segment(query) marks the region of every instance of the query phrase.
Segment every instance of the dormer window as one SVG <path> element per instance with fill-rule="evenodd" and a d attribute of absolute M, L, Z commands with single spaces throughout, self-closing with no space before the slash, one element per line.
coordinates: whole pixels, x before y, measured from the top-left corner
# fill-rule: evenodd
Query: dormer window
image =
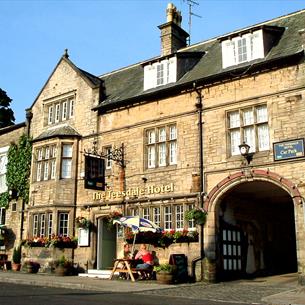
<path fill-rule="evenodd" d="M 148 65 L 144 66 L 144 90 L 146 90 L 170 83 L 176 82 L 177 78 L 177 61 L 176 57 L 173 57 L 168 59 L 164 59 L 158 62 L 148 64 Z"/>
<path fill-rule="evenodd" d="M 237 65 L 242 63 L 251 61 L 256 59 L 265 57 L 264 50 L 263 30 L 261 29 L 250 33 L 246 33 L 246 34 L 222 41 L 222 60 L 223 68 L 226 68 L 230 66 Z"/>

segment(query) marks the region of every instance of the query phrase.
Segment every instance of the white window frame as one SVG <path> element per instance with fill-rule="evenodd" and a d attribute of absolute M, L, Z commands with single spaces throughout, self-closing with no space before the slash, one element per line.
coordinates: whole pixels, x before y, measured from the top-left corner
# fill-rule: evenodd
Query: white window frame
<path fill-rule="evenodd" d="M 58 235 L 65 237 L 69 236 L 69 213 L 67 212 L 59 212 L 58 217 Z"/>
<path fill-rule="evenodd" d="M 37 182 L 42 181 L 52 180 L 55 179 L 56 173 L 56 144 L 49 144 L 51 145 L 46 145 L 35 149 L 37 158 L 36 163 L 36 173 L 34 176 Z"/>
<path fill-rule="evenodd" d="M 60 103 L 56 103 L 55 106 L 55 123 L 58 123 L 60 121 L 61 115 L 61 105 Z"/>
<path fill-rule="evenodd" d="M 69 97 L 59 100 L 57 100 L 51 103 L 48 103 L 45 105 L 46 109 L 47 121 L 47 125 L 51 125 L 57 123 L 65 121 L 71 118 L 74 118 L 75 112 L 75 97 Z"/>
<path fill-rule="evenodd" d="M 48 108 L 48 125 L 51 125 L 53 123 L 54 117 L 54 105 L 49 105 Z"/>
<path fill-rule="evenodd" d="M 227 114 L 228 124 L 228 138 L 230 155 L 232 156 L 240 154 L 239 145 L 244 142 L 250 146 L 250 152 L 266 151 L 270 149 L 269 127 L 268 122 L 268 110 L 266 104 L 261 104 L 228 112 Z"/>
<path fill-rule="evenodd" d="M 105 147 L 104 150 L 107 157 L 106 160 L 105 168 L 108 170 L 110 170 L 112 167 L 112 161 L 110 157 L 111 156 L 112 148 L 111 146 L 107 146 L 109 147 Z"/>
<path fill-rule="evenodd" d="M 42 162 L 38 162 L 40 163 L 37 163 L 36 170 L 36 181 L 39 181 L 37 182 L 41 181 L 42 171 Z"/>
<path fill-rule="evenodd" d="M 153 206 L 153 222 L 160 227 L 161 227 L 161 208 L 159 206 L 155 206 L 154 208 Z"/>
<path fill-rule="evenodd" d="M 0 148 L 0 194 L 6 192 L 8 189 L 6 182 L 6 178 L 7 166 L 8 160 L 7 155 L 9 148 L 9 146 L 4 147 Z"/>
<path fill-rule="evenodd" d="M 39 236 L 41 237 L 45 237 L 46 221 L 46 216 L 43 212 L 43 214 L 40 214 L 40 225 Z"/>
<path fill-rule="evenodd" d="M 263 29 L 254 31 L 253 33 L 246 33 L 240 36 L 235 37 L 231 39 L 227 39 L 222 42 L 222 65 L 224 69 L 230 66 L 237 65 L 246 62 L 265 57 L 264 45 L 263 36 Z M 240 43 L 244 42 L 241 48 Z"/>
<path fill-rule="evenodd" d="M 39 214 L 34 214 L 33 216 L 33 220 L 32 233 L 33 237 L 38 237 L 39 229 Z"/>
<path fill-rule="evenodd" d="M 47 237 L 50 238 L 52 237 L 53 231 L 53 214 L 51 213 L 47 213 L 47 223 L 48 221 L 47 228 Z"/>
<path fill-rule="evenodd" d="M 172 206 L 170 205 L 168 205 L 163 207 L 164 217 L 164 229 L 165 231 L 172 230 L 173 226 L 172 217 Z"/>
<path fill-rule="evenodd" d="M 145 219 L 150 220 L 150 208 L 148 207 L 146 207 L 142 209 L 142 217 Z"/>
<path fill-rule="evenodd" d="M 175 211 L 175 227 L 177 231 L 182 231 L 184 228 L 184 205 L 182 204 L 176 204 L 178 205 L 174 205 Z"/>
<path fill-rule="evenodd" d="M 146 168 L 150 169 L 159 167 L 163 167 L 177 164 L 177 128 L 176 124 L 170 124 L 147 129 L 145 132 L 146 142 L 146 147 L 145 151 L 146 157 Z"/>
<path fill-rule="evenodd" d="M 68 116 L 68 102 L 66 99 L 62 104 L 62 115 L 61 120 L 63 121 L 67 120 Z"/>
<path fill-rule="evenodd" d="M 144 91 L 150 89 L 170 83 L 176 82 L 177 80 L 177 58 L 175 57 L 170 57 L 172 58 L 161 60 L 163 61 L 147 64 L 144 68 Z"/>
<path fill-rule="evenodd" d="M 72 118 L 74 117 L 74 109 L 75 111 L 74 106 L 75 102 L 73 98 L 69 99 L 69 117 Z"/>
<path fill-rule="evenodd" d="M 73 148 L 73 144 L 69 144 L 65 143 L 67 144 L 62 144 L 62 148 L 61 165 L 61 178 L 64 179 L 68 179 L 72 177 L 72 162 Z"/>

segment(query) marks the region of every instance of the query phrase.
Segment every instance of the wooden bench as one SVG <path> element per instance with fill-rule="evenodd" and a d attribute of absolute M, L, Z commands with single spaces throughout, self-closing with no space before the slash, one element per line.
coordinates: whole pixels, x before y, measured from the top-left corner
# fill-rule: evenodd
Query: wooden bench
<path fill-rule="evenodd" d="M 138 273 L 145 274 L 146 278 L 149 279 L 153 279 L 154 271 L 153 269 L 149 269 L 135 268 L 131 268 L 131 272 L 134 274 L 140 274 Z M 116 269 L 116 272 L 129 274 L 128 269 L 124 269 L 118 268 L 120 269 Z"/>

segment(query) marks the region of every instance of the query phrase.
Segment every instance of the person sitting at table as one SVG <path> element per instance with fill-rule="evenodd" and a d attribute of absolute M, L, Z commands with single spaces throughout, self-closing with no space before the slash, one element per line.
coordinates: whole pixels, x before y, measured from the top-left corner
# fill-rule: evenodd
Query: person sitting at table
<path fill-rule="evenodd" d="M 132 254 L 130 250 L 130 247 L 128 243 L 124 243 L 122 255 L 123 260 L 124 259 L 132 259 Z M 119 277 L 123 279 L 126 279 L 127 277 L 126 273 L 120 272 Z M 120 268 L 124 269 L 126 267 L 122 264 L 121 263 Z"/>
<path fill-rule="evenodd" d="M 140 247 L 140 249 L 135 256 L 135 260 L 141 259 L 143 262 L 144 263 L 137 264 L 136 267 L 137 269 L 141 269 L 152 270 L 153 266 L 153 258 L 152 253 L 148 251 L 146 246 L 145 244 L 141 244 Z M 141 279 L 145 279 L 148 278 L 148 274 L 144 271 L 140 271 Z"/>
<path fill-rule="evenodd" d="M 132 254 L 130 250 L 130 245 L 128 243 L 124 243 L 123 250 L 123 258 L 126 259 L 132 259 Z"/>

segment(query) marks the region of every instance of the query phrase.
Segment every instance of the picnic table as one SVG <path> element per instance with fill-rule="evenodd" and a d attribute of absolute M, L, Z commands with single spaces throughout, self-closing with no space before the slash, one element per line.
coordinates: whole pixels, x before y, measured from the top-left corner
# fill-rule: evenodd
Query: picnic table
<path fill-rule="evenodd" d="M 127 279 L 131 279 L 131 281 L 135 282 L 135 279 L 134 274 L 138 274 L 139 272 L 143 272 L 152 274 L 153 270 L 145 269 L 134 268 L 134 267 L 139 261 L 140 260 L 131 259 L 119 258 L 114 260 L 114 265 L 111 272 L 109 279 L 111 280 L 113 277 L 115 272 L 126 273 L 127 276 L 126 277 Z"/>

